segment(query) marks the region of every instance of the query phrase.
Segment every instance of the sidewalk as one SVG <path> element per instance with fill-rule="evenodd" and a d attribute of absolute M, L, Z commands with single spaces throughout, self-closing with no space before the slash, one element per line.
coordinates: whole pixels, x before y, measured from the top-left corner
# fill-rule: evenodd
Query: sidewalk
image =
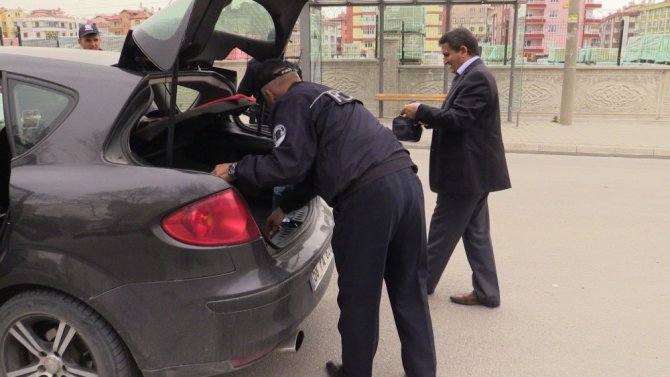
<path fill-rule="evenodd" d="M 503 122 L 502 129 L 506 153 L 534 153 L 580 155 L 657 158 L 670 158 L 670 122 L 642 120 L 594 120 L 574 119 L 572 125 L 566 126 L 546 120 L 538 119 L 525 119 L 521 117 L 519 124 Z M 424 130 L 421 141 L 415 143 L 409 142 L 402 143 L 408 148 L 429 149 L 432 134 L 431 130 Z M 386 126 L 391 124 L 392 118 L 385 118 L 381 120 Z"/>

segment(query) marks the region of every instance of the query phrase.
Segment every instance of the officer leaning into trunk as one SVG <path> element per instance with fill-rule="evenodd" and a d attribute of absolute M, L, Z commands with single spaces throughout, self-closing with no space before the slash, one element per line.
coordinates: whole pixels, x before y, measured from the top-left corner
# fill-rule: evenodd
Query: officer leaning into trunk
<path fill-rule="evenodd" d="M 263 63 L 257 86 L 272 111 L 270 119 L 275 144 L 272 155 L 246 156 L 236 163 L 224 163 L 216 166 L 212 173 L 229 181 L 236 179 L 258 187 L 270 187 L 292 184 L 292 188 L 284 193 L 278 207 L 267 220 L 267 232 L 271 235 L 277 232 L 285 213 L 301 207 L 318 194 L 334 209 L 335 226 L 332 243 L 338 275 L 338 303 L 340 310 L 338 326 L 342 343 L 342 364 L 328 361 L 326 368 L 330 376 L 370 377 L 378 341 L 379 309 L 383 280 L 386 286 L 402 346 L 402 361 L 407 377 L 436 377 L 436 362 L 433 335 L 426 290 L 427 264 L 423 189 L 410 156 L 388 128 L 384 127 L 357 99 L 319 84 L 301 81 L 293 65 L 278 59 L 272 59 Z"/>

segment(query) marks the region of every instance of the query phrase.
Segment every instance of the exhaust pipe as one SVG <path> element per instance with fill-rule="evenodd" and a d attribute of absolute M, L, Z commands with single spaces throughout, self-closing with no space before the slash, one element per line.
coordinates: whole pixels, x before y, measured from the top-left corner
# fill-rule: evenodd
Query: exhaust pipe
<path fill-rule="evenodd" d="M 298 351 L 301 347 L 304 339 L 304 333 L 302 330 L 298 330 L 295 332 L 285 340 L 278 345 L 275 351 L 280 352 L 285 352 L 294 353 Z"/>

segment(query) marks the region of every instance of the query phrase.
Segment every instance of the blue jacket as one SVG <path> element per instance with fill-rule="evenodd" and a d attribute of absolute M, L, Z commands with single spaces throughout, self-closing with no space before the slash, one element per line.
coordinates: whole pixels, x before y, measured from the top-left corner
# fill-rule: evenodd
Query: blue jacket
<path fill-rule="evenodd" d="M 274 106 L 270 120 L 273 130 L 274 147 L 271 155 L 246 156 L 237 163 L 235 177 L 249 184 L 259 187 L 294 185 L 293 189 L 285 193 L 279 206 L 286 212 L 300 207 L 316 195 L 323 197 L 329 205 L 334 206 L 339 198 L 349 190 L 372 168 L 388 161 L 397 159 L 411 162 L 406 151 L 389 128 L 383 126 L 376 117 L 367 110 L 359 100 L 325 86 L 309 82 L 297 82 L 286 92 Z"/>

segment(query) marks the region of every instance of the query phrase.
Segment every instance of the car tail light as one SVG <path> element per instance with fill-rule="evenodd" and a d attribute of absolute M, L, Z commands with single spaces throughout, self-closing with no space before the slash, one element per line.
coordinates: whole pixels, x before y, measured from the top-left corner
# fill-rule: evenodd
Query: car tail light
<path fill-rule="evenodd" d="M 201 246 L 225 246 L 239 244 L 251 241 L 260 237 L 260 232 L 244 202 L 235 190 L 229 189 L 188 205 L 169 215 L 162 222 L 162 227 L 167 234 L 180 241 L 189 244 Z"/>

